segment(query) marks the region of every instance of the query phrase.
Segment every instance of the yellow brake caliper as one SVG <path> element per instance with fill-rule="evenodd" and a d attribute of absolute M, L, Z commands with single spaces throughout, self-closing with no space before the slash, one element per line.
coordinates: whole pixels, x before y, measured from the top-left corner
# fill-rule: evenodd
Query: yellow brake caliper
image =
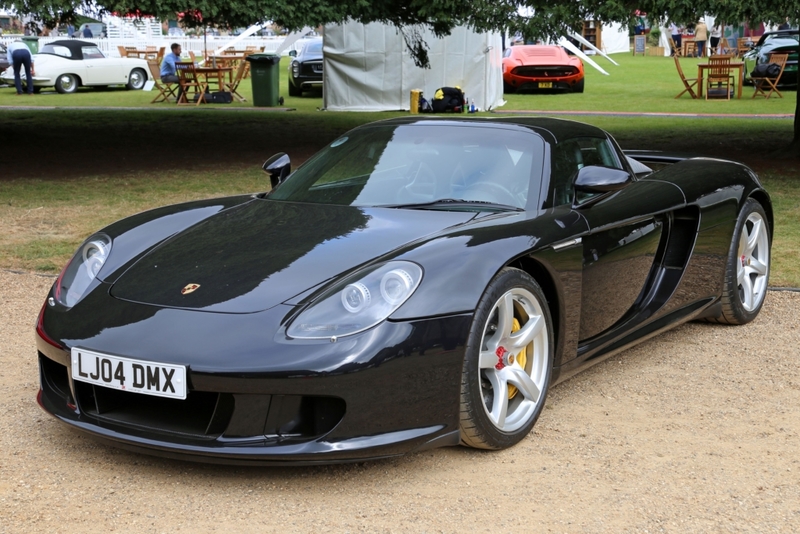
<path fill-rule="evenodd" d="M 525 347 L 517 354 L 515 358 L 517 363 L 524 369 L 525 369 L 527 361 L 526 354 L 527 347 Z M 509 400 L 513 398 L 517 393 L 518 391 L 516 387 L 510 384 L 508 386 L 508 396 Z M 520 330 L 521 326 L 517 318 L 513 318 L 512 333 Z"/>

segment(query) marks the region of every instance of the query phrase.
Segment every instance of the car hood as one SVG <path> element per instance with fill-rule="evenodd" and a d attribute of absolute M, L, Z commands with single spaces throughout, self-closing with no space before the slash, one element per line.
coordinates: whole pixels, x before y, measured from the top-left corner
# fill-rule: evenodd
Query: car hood
<path fill-rule="evenodd" d="M 259 199 L 220 213 L 173 236 L 138 259 L 111 287 L 111 295 L 119 299 L 152 305 L 227 313 L 250 313 L 270 308 L 372 260 L 419 239 L 468 222 L 476 213 L 367 208 L 284 202 Z"/>

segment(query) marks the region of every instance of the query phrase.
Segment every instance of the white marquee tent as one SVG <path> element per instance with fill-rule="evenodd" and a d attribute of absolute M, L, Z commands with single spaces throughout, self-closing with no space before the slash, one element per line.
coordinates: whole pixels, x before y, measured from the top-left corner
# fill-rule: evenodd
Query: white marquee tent
<path fill-rule="evenodd" d="M 429 101 L 437 88 L 445 86 L 459 86 L 481 111 L 503 105 L 502 66 L 502 41 L 499 33 L 479 34 L 462 27 L 455 28 L 450 36 L 439 40 L 428 31 L 422 31 L 422 35 L 429 46 L 430 70 L 416 67 L 406 47 L 404 38 L 395 27 L 378 23 L 364 24 L 351 22 L 343 25 L 326 26 L 324 33 L 324 74 L 323 97 L 324 107 L 329 110 L 367 111 L 410 110 L 410 93 L 412 89 L 420 89 Z"/>

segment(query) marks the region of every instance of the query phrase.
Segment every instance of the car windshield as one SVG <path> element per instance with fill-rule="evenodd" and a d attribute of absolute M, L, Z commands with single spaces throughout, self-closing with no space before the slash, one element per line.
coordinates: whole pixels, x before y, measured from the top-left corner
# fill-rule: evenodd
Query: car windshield
<path fill-rule="evenodd" d="M 529 194 L 538 196 L 544 150 L 544 140 L 528 129 L 482 126 L 475 123 L 450 124 L 429 122 L 399 125 L 380 125 L 354 130 L 334 141 L 289 177 L 286 182 L 269 195 L 269 199 L 356 206 L 417 207 L 425 209 L 487 209 L 482 204 L 492 204 L 501 208 L 523 209 L 528 203 Z"/>
<path fill-rule="evenodd" d="M 779 40 L 783 41 L 790 40 L 797 42 L 799 38 L 798 34 L 792 34 L 785 33 L 781 34 L 764 34 L 763 41 L 758 44 L 764 45 L 772 41 Z"/>
<path fill-rule="evenodd" d="M 303 55 L 322 55 L 322 41 L 313 41 L 304 45 L 302 52 Z"/>

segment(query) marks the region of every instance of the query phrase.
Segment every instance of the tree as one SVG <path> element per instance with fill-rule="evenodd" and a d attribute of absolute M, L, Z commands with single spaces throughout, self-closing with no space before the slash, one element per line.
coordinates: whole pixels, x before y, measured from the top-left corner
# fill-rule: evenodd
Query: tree
<path fill-rule="evenodd" d="M 420 27 L 429 27 L 438 38 L 447 35 L 454 27 L 465 25 L 479 31 L 496 30 L 522 34 L 526 39 L 555 38 L 582 27 L 583 20 L 592 19 L 629 25 L 636 10 L 647 12 L 650 19 L 663 22 L 668 18 L 684 22 L 697 20 L 706 13 L 727 21 L 755 21 L 773 23 L 782 23 L 787 15 L 797 24 L 800 0 L 775 0 L 756 2 L 748 0 L 437 0 L 21 0 L 0 0 L 0 7 L 13 8 L 22 15 L 29 15 L 49 27 L 75 19 L 79 10 L 155 16 L 167 19 L 183 12 L 185 23 L 191 26 L 213 24 L 233 27 L 246 26 L 258 21 L 270 20 L 291 30 L 353 20 L 365 23 L 380 22 L 394 25 L 403 33 L 407 45 L 418 65 L 428 67 L 427 45 L 421 37 Z M 799 98 L 795 118 L 794 147 L 800 147 Z"/>

